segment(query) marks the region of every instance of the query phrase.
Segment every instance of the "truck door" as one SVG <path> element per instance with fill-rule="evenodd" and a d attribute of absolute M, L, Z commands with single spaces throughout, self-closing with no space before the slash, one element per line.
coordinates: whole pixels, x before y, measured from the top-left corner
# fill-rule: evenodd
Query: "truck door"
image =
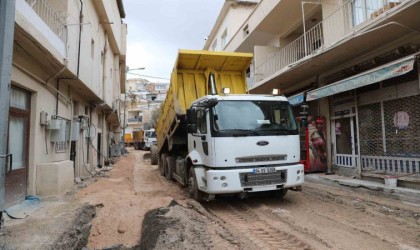
<path fill-rule="evenodd" d="M 208 119 L 208 110 L 203 109 L 199 108 L 201 109 L 197 109 L 197 133 L 193 134 L 193 145 L 195 149 L 199 152 L 204 165 L 209 166 L 211 166 L 211 158 L 212 160 L 211 153 L 212 153 L 211 146 L 212 146 L 210 132 L 209 134 Z"/>

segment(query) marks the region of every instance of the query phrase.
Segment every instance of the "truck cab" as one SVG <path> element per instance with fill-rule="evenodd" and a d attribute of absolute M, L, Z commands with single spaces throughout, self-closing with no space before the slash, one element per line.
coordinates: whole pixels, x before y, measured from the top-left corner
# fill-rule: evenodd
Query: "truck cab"
<path fill-rule="evenodd" d="M 145 149 L 150 149 L 152 145 L 156 145 L 157 143 L 156 134 L 155 129 L 151 129 L 149 130 L 145 130 L 144 133 L 144 145 Z"/>
<path fill-rule="evenodd" d="M 219 194 L 242 193 L 275 190 L 284 190 L 302 185 L 304 178 L 303 164 L 300 164 L 299 133 L 297 125 L 289 104 L 286 98 L 282 96 L 252 95 L 207 95 L 193 102 L 191 108 L 187 111 L 188 121 L 188 160 L 194 163 L 194 173 L 198 190 L 212 196 Z M 191 178 L 190 183 L 195 181 Z"/>

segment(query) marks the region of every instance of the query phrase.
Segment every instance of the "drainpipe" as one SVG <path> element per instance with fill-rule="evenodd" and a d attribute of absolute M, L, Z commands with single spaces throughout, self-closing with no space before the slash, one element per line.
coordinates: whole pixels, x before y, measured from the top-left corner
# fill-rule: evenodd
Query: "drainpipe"
<path fill-rule="evenodd" d="M 82 0 L 80 0 L 81 8 L 80 7 L 79 20 L 79 30 L 78 47 L 78 55 L 77 72 L 77 78 L 79 78 L 80 66 L 80 62 L 81 44 L 81 36 L 82 32 L 83 18 L 83 4 Z"/>
<path fill-rule="evenodd" d="M 6 164 L 8 123 L 9 111 L 9 103 L 11 83 L 11 79 L 13 44 L 15 17 L 15 0 L 0 0 L 0 108 L 0 182 L 0 231 L 3 227 L 4 222 L 3 215 L 3 211 L 5 208 L 5 184 Z"/>
<path fill-rule="evenodd" d="M 57 91 L 56 96 L 56 116 L 58 116 L 58 108 L 59 96 L 58 92 L 61 90 L 59 89 L 60 83 L 60 79 L 57 79 L 56 82 L 56 87 Z"/>

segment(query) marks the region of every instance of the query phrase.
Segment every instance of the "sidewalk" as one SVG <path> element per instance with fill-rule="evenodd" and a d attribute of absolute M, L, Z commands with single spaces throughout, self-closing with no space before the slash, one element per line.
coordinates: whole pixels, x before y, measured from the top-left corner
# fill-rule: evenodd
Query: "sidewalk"
<path fill-rule="evenodd" d="M 383 196 L 403 201 L 407 203 L 413 203 L 413 205 L 420 206 L 420 190 L 413 189 L 401 187 L 397 187 L 393 188 L 381 183 L 366 180 L 356 179 L 350 177 L 340 176 L 336 174 L 331 175 L 327 175 L 324 173 L 318 173 L 314 174 L 305 174 L 305 181 L 323 184 L 326 185 L 340 187 L 344 187 L 353 191 L 358 191 L 376 195 Z"/>

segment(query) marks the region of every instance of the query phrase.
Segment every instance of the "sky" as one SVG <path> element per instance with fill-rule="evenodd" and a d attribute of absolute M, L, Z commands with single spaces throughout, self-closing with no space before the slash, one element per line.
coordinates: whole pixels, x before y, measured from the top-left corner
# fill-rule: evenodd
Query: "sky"
<path fill-rule="evenodd" d="M 145 67 L 145 69 L 131 72 L 138 74 L 164 78 L 169 78 L 173 68 L 177 55 L 178 49 L 195 49 L 199 50 L 203 48 L 205 43 L 205 38 L 209 35 L 214 24 L 223 6 L 224 0 L 124 0 L 124 7 L 126 14 L 125 22 L 128 26 L 127 41 L 127 66 L 131 69 Z M 154 82 L 168 82 L 170 80 L 142 77 Z M 140 77 L 129 73 L 128 78 L 135 78 Z"/>

